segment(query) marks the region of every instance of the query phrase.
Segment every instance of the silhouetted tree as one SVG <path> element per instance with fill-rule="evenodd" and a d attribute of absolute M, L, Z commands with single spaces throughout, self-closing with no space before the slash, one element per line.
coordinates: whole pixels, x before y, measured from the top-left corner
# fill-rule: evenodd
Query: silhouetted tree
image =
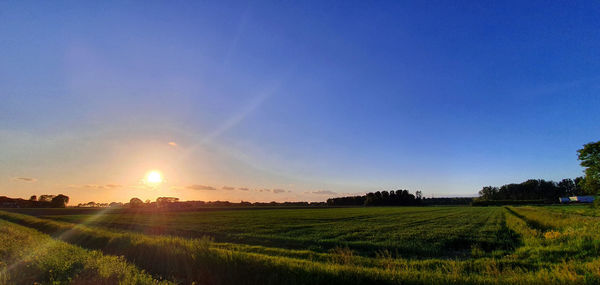
<path fill-rule="evenodd" d="M 548 181 L 541 179 L 531 179 L 516 185 L 515 183 L 503 185 L 501 187 L 485 186 L 479 192 L 479 200 L 545 200 L 551 202 L 556 202 L 559 197 L 578 196 L 587 194 L 578 184 L 582 184 L 583 179 L 579 177 L 574 180 L 570 179 L 564 179 L 557 183 L 553 181 Z"/>
<path fill-rule="evenodd" d="M 32 195 L 29 199 L 29 201 L 37 201 L 37 196 L 36 195 Z"/>
<path fill-rule="evenodd" d="M 581 185 L 588 194 L 597 194 L 600 190 L 600 141 L 596 142 L 592 142 L 584 145 L 582 149 L 578 150 L 578 158 L 581 162 L 580 165 L 585 168 L 585 177 L 583 180 Z"/>
<path fill-rule="evenodd" d="M 388 191 L 383 191 L 381 192 L 382 196 L 382 205 L 390 205 L 391 203 L 390 199 L 390 195 Z"/>
<path fill-rule="evenodd" d="M 354 196 L 333 198 L 327 199 L 327 204 L 333 206 L 363 205 L 368 206 L 391 206 L 414 205 L 419 205 L 421 201 L 416 199 L 414 195 L 410 194 L 407 190 L 399 190 L 393 191 L 384 191 L 370 192 L 363 196 Z"/>
<path fill-rule="evenodd" d="M 344 206 L 361 205 L 361 206 L 365 204 L 366 196 L 348 196 L 350 197 L 345 197 L 331 198 L 327 200 L 327 205 L 334 206 Z"/>
<path fill-rule="evenodd" d="M 129 204 L 130 207 L 133 208 L 140 208 L 144 206 L 144 204 L 142 200 L 138 198 L 131 198 Z"/>
<path fill-rule="evenodd" d="M 65 195 L 61 194 L 60 194 L 56 196 L 51 200 L 51 206 L 57 208 L 65 208 L 67 203 L 69 202 L 69 197 Z"/>
<path fill-rule="evenodd" d="M 52 200 L 55 196 L 56 195 L 49 195 L 45 194 L 47 195 L 40 195 L 39 200 L 39 201 L 46 202 L 51 202 Z"/>
<path fill-rule="evenodd" d="M 173 197 L 158 197 L 156 201 L 156 206 L 159 207 L 166 207 L 170 205 L 168 204 L 172 204 L 175 203 L 179 201 L 179 198 Z"/>
<path fill-rule="evenodd" d="M 499 190 L 497 187 L 489 186 L 485 186 L 479 191 L 479 195 L 481 199 L 488 200 L 498 200 L 499 196 Z"/>
<path fill-rule="evenodd" d="M 558 193 L 560 197 L 572 196 L 577 195 L 576 192 L 576 187 L 575 182 L 571 179 L 562 179 L 557 185 L 558 189 Z"/>
<path fill-rule="evenodd" d="M 583 195 L 583 193 L 585 193 L 583 186 L 586 183 L 584 182 L 585 178 L 583 177 L 578 177 L 574 179 L 575 187 L 575 192 L 578 193 L 582 193 L 580 194 L 575 194 L 578 195 Z"/>

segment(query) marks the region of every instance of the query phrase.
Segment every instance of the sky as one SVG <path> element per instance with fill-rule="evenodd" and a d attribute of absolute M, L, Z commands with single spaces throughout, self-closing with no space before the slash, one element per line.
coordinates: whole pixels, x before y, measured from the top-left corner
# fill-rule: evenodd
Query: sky
<path fill-rule="evenodd" d="M 323 201 L 330 197 L 397 189 L 421 190 L 426 197 L 475 195 L 484 186 L 520 182 L 530 178 L 553 180 L 582 176 L 576 152 L 585 143 L 600 140 L 600 1 L 585 1 L 109 1 L 1 1 L 0 12 L 0 195 L 27 198 L 31 195 L 62 193 L 71 197 L 71 203 L 127 201 L 132 197 L 153 200 L 160 196 L 173 196 L 185 200 L 276 201 Z M 149 185 L 143 178 L 152 170 L 161 172 L 163 183 Z"/>

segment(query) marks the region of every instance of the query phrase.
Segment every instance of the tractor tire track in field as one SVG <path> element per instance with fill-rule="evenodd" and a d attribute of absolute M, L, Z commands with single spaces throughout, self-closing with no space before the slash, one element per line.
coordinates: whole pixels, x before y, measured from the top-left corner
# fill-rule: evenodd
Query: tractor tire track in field
<path fill-rule="evenodd" d="M 447 240 L 447 247 L 454 248 L 458 250 L 462 250 L 463 255 L 469 254 L 466 250 L 477 248 L 489 253 L 496 250 L 501 250 L 507 253 L 512 252 L 522 244 L 520 235 L 507 226 L 503 209 L 489 209 L 483 219 L 480 219 L 469 224 L 462 234 L 456 236 L 456 238 Z"/>
<path fill-rule="evenodd" d="M 525 216 L 520 214 L 511 208 L 509 207 L 504 207 L 509 213 L 522 220 L 531 228 L 536 229 L 542 232 L 546 232 L 552 230 L 553 230 L 553 228 L 542 224 L 537 221 L 530 219 L 526 218 Z"/>

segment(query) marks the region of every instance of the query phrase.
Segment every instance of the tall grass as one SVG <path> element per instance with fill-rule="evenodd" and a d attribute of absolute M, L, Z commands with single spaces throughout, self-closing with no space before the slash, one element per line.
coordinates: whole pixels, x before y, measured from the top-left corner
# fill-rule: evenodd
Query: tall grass
<path fill-rule="evenodd" d="M 513 228 L 523 236 L 525 245 L 519 249 L 518 253 L 524 258 L 541 262 L 550 262 L 554 263 L 574 261 L 588 261 L 597 260 L 600 256 L 600 218 L 566 213 L 543 208 L 525 207 L 513 208 L 507 208 L 510 214 L 509 220 Z"/>
<path fill-rule="evenodd" d="M 167 284 L 167 281 L 158 281 L 125 261 L 122 257 L 107 256 L 97 251 L 90 251 L 53 239 L 48 236 L 31 229 L 8 222 L 0 220 L 0 284 L 64 284 L 68 283 L 85 284 Z"/>

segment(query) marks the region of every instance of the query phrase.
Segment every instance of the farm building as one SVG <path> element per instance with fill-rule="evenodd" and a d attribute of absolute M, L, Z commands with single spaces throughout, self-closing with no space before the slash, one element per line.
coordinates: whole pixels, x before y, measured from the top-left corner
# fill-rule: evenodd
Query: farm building
<path fill-rule="evenodd" d="M 576 196 L 577 200 L 577 202 L 584 203 L 592 203 L 594 202 L 595 198 L 594 196 Z"/>
<path fill-rule="evenodd" d="M 560 203 L 569 203 L 573 202 L 580 203 L 593 203 L 595 199 L 595 197 L 593 196 L 573 196 L 571 197 L 563 197 L 559 198 Z"/>

